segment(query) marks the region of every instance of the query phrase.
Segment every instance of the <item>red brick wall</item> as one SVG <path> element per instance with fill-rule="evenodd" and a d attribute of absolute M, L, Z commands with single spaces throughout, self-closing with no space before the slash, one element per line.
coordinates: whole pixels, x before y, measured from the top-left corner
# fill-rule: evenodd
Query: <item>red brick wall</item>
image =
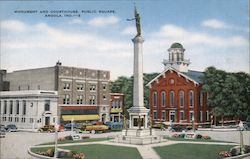
<path fill-rule="evenodd" d="M 201 85 L 196 84 L 192 81 L 187 79 L 176 72 L 174 71 L 167 71 L 164 78 L 164 76 L 159 77 L 158 80 L 151 83 L 150 94 L 150 112 L 153 120 L 153 110 L 157 110 L 158 116 L 158 120 L 162 119 L 162 115 L 161 111 L 164 110 L 166 111 L 166 121 L 169 121 L 169 114 L 171 110 L 175 110 L 176 112 L 176 122 L 180 122 L 180 111 L 184 109 L 185 119 L 186 119 L 188 123 L 192 121 L 189 120 L 189 113 L 190 111 L 194 111 L 194 116 L 195 122 L 200 122 L 199 119 L 200 112 L 202 109 L 203 113 L 203 122 L 205 122 L 206 116 L 207 106 L 206 95 L 203 95 L 203 104 L 201 108 L 200 105 L 200 97 Z M 179 91 L 183 90 L 184 92 L 184 98 L 185 100 L 184 107 L 180 107 L 179 92 Z M 189 91 L 193 89 L 194 95 L 194 106 L 190 108 L 189 95 Z M 162 90 L 166 92 L 166 106 L 164 107 L 161 106 L 161 94 Z M 171 107 L 170 104 L 170 91 L 174 91 L 175 95 L 175 107 Z M 153 105 L 153 94 L 156 90 L 158 96 L 157 101 L 157 105 L 155 108 Z M 171 83 L 171 80 L 174 80 L 174 83 Z"/>

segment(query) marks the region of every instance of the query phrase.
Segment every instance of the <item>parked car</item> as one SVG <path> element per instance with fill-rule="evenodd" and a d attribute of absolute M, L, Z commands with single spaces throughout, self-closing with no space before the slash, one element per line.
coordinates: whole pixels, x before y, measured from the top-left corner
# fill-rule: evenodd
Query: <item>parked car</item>
<path fill-rule="evenodd" d="M 55 132 L 55 126 L 53 125 L 45 125 L 37 130 L 40 132 Z"/>
<path fill-rule="evenodd" d="M 6 132 L 5 126 L 4 125 L 0 125 L 0 138 L 4 138 L 6 134 L 5 132 Z"/>
<path fill-rule="evenodd" d="M 73 123 L 75 122 L 71 123 L 68 123 L 64 125 L 65 130 L 71 130 L 71 129 L 73 125 L 73 129 L 77 129 L 81 127 L 82 126 L 78 123 Z"/>
<path fill-rule="evenodd" d="M 9 125 L 8 125 L 5 127 L 6 131 L 11 132 L 17 132 L 18 130 L 16 126 L 17 125 L 11 124 Z"/>
<path fill-rule="evenodd" d="M 250 128 L 250 122 L 243 122 L 243 124 L 244 130 L 248 130 L 249 132 Z"/>

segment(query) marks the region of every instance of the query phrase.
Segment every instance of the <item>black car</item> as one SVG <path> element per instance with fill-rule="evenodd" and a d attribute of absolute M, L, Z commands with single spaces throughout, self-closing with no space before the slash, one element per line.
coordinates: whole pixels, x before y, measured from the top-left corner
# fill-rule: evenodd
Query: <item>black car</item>
<path fill-rule="evenodd" d="M 5 131 L 12 132 L 17 132 L 18 131 L 16 125 L 12 124 L 8 125 L 7 125 L 5 129 L 7 130 Z"/>
<path fill-rule="evenodd" d="M 5 131 L 6 133 L 5 126 L 4 125 L 0 125 L 0 138 L 4 138 L 6 134 Z"/>

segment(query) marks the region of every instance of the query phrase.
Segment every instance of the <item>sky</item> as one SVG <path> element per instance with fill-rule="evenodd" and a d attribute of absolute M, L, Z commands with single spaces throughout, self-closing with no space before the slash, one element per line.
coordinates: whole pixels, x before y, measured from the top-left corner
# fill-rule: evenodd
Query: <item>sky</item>
<path fill-rule="evenodd" d="M 17 70 L 29 69 L 54 66 L 58 60 L 65 66 L 88 68 L 92 69 L 109 70 L 111 74 L 111 80 L 115 80 L 120 76 L 131 76 L 133 72 L 133 44 L 131 40 L 136 35 L 135 22 L 125 20 L 130 18 L 134 18 L 134 2 L 141 17 L 142 36 L 146 40 L 143 44 L 143 64 L 145 73 L 161 72 L 165 69 L 162 63 L 163 59 L 168 59 L 168 50 L 173 43 L 178 42 L 184 46 L 185 50 L 185 58 L 190 59 L 191 63 L 188 69 L 200 71 L 204 71 L 207 67 L 212 66 L 230 72 L 236 72 L 243 71 L 249 73 L 250 68 L 249 55 L 249 0 L 243 0 L 161 0 L 147 0 L 141 1 L 124 0 L 116 1 L 112 0 L 92 1 L 35 1 L 30 0 L 26 1 L 0 1 L 0 31 L 1 35 L 0 40 L 0 68 L 5 69 L 9 72 Z"/>

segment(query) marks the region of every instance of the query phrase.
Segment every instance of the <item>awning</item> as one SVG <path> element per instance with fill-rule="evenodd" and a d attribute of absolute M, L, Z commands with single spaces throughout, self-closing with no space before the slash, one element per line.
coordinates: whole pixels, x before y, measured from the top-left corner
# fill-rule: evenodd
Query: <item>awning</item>
<path fill-rule="evenodd" d="M 99 115 L 62 115 L 63 122 L 64 121 L 71 121 L 73 119 L 75 121 L 90 120 L 99 120 Z"/>

